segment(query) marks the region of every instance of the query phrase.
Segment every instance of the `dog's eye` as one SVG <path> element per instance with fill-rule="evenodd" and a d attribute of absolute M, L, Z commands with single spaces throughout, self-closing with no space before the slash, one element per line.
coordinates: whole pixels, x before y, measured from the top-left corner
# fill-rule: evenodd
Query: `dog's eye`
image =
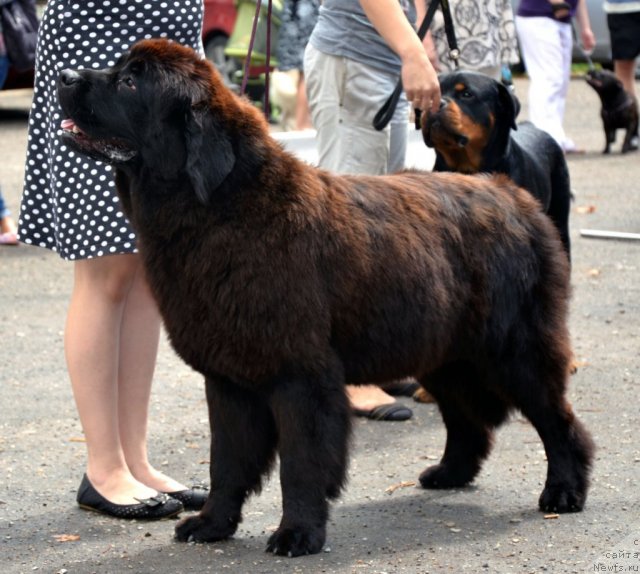
<path fill-rule="evenodd" d="M 127 87 L 133 90 L 137 89 L 136 88 L 135 83 L 132 77 L 128 76 L 121 79 L 120 79 L 119 83 L 120 85 L 124 84 Z"/>
<path fill-rule="evenodd" d="M 473 93 L 468 90 L 463 90 L 460 95 L 461 95 L 462 98 L 468 99 L 473 97 Z"/>

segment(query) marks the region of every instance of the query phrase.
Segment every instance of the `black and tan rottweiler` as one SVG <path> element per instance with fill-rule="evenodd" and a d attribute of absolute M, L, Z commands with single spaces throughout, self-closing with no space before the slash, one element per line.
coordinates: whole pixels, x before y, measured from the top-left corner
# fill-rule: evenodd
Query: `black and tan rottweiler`
<path fill-rule="evenodd" d="M 520 107 L 519 102 L 508 88 L 488 76 L 468 71 L 459 71 L 440 75 L 442 102 L 439 111 L 434 114 L 422 114 L 422 130 L 425 143 L 436 150 L 435 171 L 451 171 L 468 174 L 483 173 L 500 173 L 508 175 L 515 183 L 524 188 L 537 198 L 558 229 L 566 251 L 570 256 L 569 220 L 571 196 L 569 173 L 563 151 L 553 138 L 529 122 L 515 123 Z"/>
<path fill-rule="evenodd" d="M 546 451 L 549 471 L 538 505 L 543 511 L 579 512 L 586 502 L 593 446 L 589 435 L 572 410 L 566 396 L 571 353 L 568 334 L 569 266 L 556 231 L 535 200 L 503 175 L 483 177 L 413 171 L 389 176 L 341 176 L 312 167 L 286 152 L 270 135 L 268 123 L 254 106 L 227 89 L 213 66 L 192 50 L 164 40 L 141 41 L 110 70 L 63 70 L 59 83 L 65 141 L 75 149 L 114 164 L 119 197 L 139 239 L 140 254 L 172 344 L 182 358 L 205 377 L 211 432 L 211 490 L 202 512 L 179 523 L 176 532 L 179 540 L 217 541 L 235 534 L 246 498 L 257 491 L 279 455 L 283 508 L 282 521 L 267 543 L 270 552 L 293 556 L 319 552 L 325 541 L 329 504 L 345 486 L 351 413 L 344 382 L 371 383 L 414 375 L 436 398 L 448 433 L 441 463 L 422 470 L 419 481 L 424 488 L 456 488 L 472 482 L 492 447 L 494 431 L 515 408 L 524 413 L 538 431 Z"/>
<path fill-rule="evenodd" d="M 606 143 L 603 151 L 604 155 L 610 153 L 611 144 L 615 142 L 616 130 L 621 129 L 626 131 L 621 150 L 622 153 L 638 150 L 638 135 L 639 117 L 638 104 L 635 98 L 625 90 L 621 81 L 611 72 L 607 70 L 590 70 L 586 76 L 586 81 L 599 95 L 601 102 L 601 116 L 605 133 Z"/>

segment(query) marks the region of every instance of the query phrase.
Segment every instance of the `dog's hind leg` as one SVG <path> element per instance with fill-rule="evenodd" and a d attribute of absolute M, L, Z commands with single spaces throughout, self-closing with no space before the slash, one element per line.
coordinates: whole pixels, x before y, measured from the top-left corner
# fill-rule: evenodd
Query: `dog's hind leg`
<path fill-rule="evenodd" d="M 263 475 L 269 471 L 275 459 L 277 436 L 274 420 L 265 397 L 246 388 L 236 385 L 225 379 L 209 379 L 205 382 L 211 432 L 210 475 L 211 488 L 208 500 L 199 515 L 185 519 L 176 526 L 176 536 L 179 541 L 190 541 L 211 542 L 227 538 L 234 534 L 241 519 L 241 508 L 248 494 L 260 491 Z"/>
<path fill-rule="evenodd" d="M 288 380 L 279 380 L 273 387 L 271 403 L 279 437 L 280 473 L 283 503 L 283 514 L 280 525 L 268 542 L 267 551 L 280 555 L 293 556 L 317 553 L 324 546 L 329 509 L 328 499 L 337 497 L 346 480 L 347 453 L 351 422 L 351 414 L 342 376 L 336 376 L 333 372 L 322 375 L 297 376 Z"/>
<path fill-rule="evenodd" d="M 514 369 L 507 384 L 512 391 L 514 404 L 530 421 L 536 429 L 544 445 L 548 462 L 546 485 L 539 499 L 539 509 L 549 512 L 574 512 L 582 510 L 586 499 L 594 447 L 591 437 L 582 424 L 576 417 L 565 397 L 566 381 L 568 377 L 568 370 L 565 366 L 566 360 L 554 363 L 554 350 L 549 350 L 545 353 L 530 353 L 534 357 L 529 360 L 522 359 Z"/>
<path fill-rule="evenodd" d="M 445 451 L 439 464 L 430 467 L 422 472 L 419 479 L 423 488 L 451 488 L 464 486 L 472 481 L 480 470 L 483 461 L 488 455 L 492 445 L 493 429 L 501 424 L 507 417 L 508 407 L 500 398 L 489 390 L 473 368 L 465 364 L 448 365 L 428 377 L 424 382 L 427 389 L 435 398 L 440 409 L 447 432 Z"/>
<path fill-rule="evenodd" d="M 548 461 L 547 477 L 544 489 L 539 499 L 539 509 L 548 512 L 576 512 L 582 510 L 586 500 L 589 483 L 589 475 L 592 462 L 594 447 L 591 437 L 582 424 L 575 416 L 569 404 L 562 398 L 555 402 L 545 404 L 546 400 L 541 397 L 534 405 L 530 402 L 522 406 L 522 412 L 532 423 L 543 441 Z"/>

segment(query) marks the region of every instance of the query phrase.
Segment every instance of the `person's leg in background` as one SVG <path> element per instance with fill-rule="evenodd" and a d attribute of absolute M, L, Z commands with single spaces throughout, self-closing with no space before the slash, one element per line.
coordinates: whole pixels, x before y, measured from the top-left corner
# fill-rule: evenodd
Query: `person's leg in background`
<path fill-rule="evenodd" d="M 1 189 L 0 190 L 0 245 L 18 245 L 16 224 L 11 217 L 4 200 Z M 0 89 L 4 84 L 8 72 L 9 66 L 9 60 L 6 54 L 1 56 L 0 57 Z"/>
<path fill-rule="evenodd" d="M 635 76 L 636 62 L 635 60 L 614 60 L 614 73 L 619 78 L 623 85 L 625 90 L 635 98 L 637 99 Z"/>
<path fill-rule="evenodd" d="M 635 75 L 636 61 L 640 47 L 640 12 L 632 12 L 630 13 L 607 13 L 607 25 L 610 32 L 614 72 L 622 83 L 625 90 L 638 100 L 635 82 Z"/>
<path fill-rule="evenodd" d="M 395 111 L 390 123 L 390 148 L 387 172 L 394 173 L 403 170 L 405 166 L 409 125 L 409 105 L 403 92 L 400 97 Z"/>
<path fill-rule="evenodd" d="M 373 119 L 395 88 L 397 77 L 392 74 L 383 72 L 366 64 L 347 59 L 346 64 L 345 84 L 348 88 L 344 92 L 341 108 L 341 148 L 342 161 L 339 169 L 340 173 L 379 175 L 388 173 L 391 164 L 400 170 L 404 167 L 408 122 L 406 99 L 401 97 L 390 124 L 380 131 L 373 128 Z M 399 127 L 397 122 L 403 120 L 405 124 Z M 391 142 L 393 132 L 395 141 Z"/>
<path fill-rule="evenodd" d="M 344 87 L 344 59 L 322 53 L 310 44 L 305 49 L 304 62 L 305 85 L 312 123 L 317 132 L 316 141 L 318 152 L 318 165 L 324 169 L 338 172 L 340 165 L 340 110 Z"/>
<path fill-rule="evenodd" d="M 623 84 L 624 88 L 636 101 L 638 104 L 638 98 L 635 83 L 635 78 L 636 60 L 614 60 L 614 72 Z M 640 147 L 639 136 L 639 129 L 636 129 L 635 135 L 630 142 L 630 150 L 636 150 Z"/>
<path fill-rule="evenodd" d="M 11 216 L 9 211 L 7 208 L 0 188 L 0 245 L 18 245 L 17 232 L 17 228 L 15 223 Z"/>
<path fill-rule="evenodd" d="M 569 153 L 579 151 L 572 139 L 567 136 L 562 126 L 564 122 L 565 110 L 570 83 L 571 73 L 573 42 L 573 38 L 571 25 L 565 24 L 559 24 L 558 29 L 558 33 L 561 45 L 561 53 L 562 71 L 560 77 L 561 82 L 559 91 L 556 98 L 556 114 L 560 120 L 560 124 L 564 138 L 562 145 L 564 151 Z"/>
<path fill-rule="evenodd" d="M 15 222 L 12 218 L 8 209 L 6 206 L 5 201 L 0 187 L 0 245 L 18 245 L 17 232 L 17 228 Z"/>
<path fill-rule="evenodd" d="M 607 13 L 607 24 L 610 32 L 614 72 L 617 77 L 622 83 L 625 90 L 638 102 L 638 97 L 635 78 L 637 60 L 640 50 L 640 12 L 633 12 L 629 13 Z M 631 142 L 632 149 L 638 149 L 638 129 Z"/>
<path fill-rule="evenodd" d="M 377 74 L 368 67 L 348 59 L 325 54 L 308 44 L 305 54 L 304 70 L 307 94 L 312 122 L 317 132 L 318 163 L 321 168 L 340 173 L 360 173 L 373 175 L 386 173 L 389 153 L 389 128 L 378 133 L 371 124 L 378 107 L 377 88 L 367 92 L 371 83 L 375 84 Z"/>
<path fill-rule="evenodd" d="M 302 130 L 311 129 L 312 125 L 306 91 L 304 72 L 301 70 L 299 74 L 297 86 L 296 99 L 295 124 L 297 130 Z"/>
<path fill-rule="evenodd" d="M 0 56 L 0 88 L 4 87 L 4 83 L 8 74 L 9 66 L 9 57 L 5 54 Z"/>
<path fill-rule="evenodd" d="M 516 27 L 523 58 L 530 81 L 528 103 L 529 119 L 534 125 L 550 134 L 563 149 L 570 150 L 572 143 L 567 137 L 562 126 L 564 105 L 568 83 L 566 52 L 566 33 L 571 34 L 570 25 L 560 23 L 545 17 L 526 17 L 516 16 Z"/>

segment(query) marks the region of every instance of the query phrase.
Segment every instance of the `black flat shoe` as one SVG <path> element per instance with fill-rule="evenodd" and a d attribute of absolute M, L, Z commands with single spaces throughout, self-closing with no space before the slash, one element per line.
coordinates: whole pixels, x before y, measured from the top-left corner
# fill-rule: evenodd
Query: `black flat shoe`
<path fill-rule="evenodd" d="M 198 485 L 194 485 L 189 489 L 178 491 L 164 493 L 171 497 L 181 502 L 186 510 L 201 510 L 209 496 L 209 489 L 206 487 Z"/>
<path fill-rule="evenodd" d="M 373 420 L 380 421 L 404 421 L 410 419 L 413 414 L 412 410 L 405 406 L 399 403 L 394 403 L 390 404 L 380 405 L 370 410 L 366 410 L 353 408 L 353 412 L 356 416 L 363 417 Z"/>
<path fill-rule="evenodd" d="M 83 478 L 77 494 L 77 502 L 81 508 L 124 519 L 156 520 L 174 517 L 184 510 L 182 503 L 178 500 L 170 497 L 164 493 L 160 493 L 148 499 L 140 499 L 138 504 L 123 505 L 112 503 L 97 492 L 85 474 Z"/>
<path fill-rule="evenodd" d="M 421 387 L 420 383 L 413 377 L 408 377 L 406 378 L 388 381 L 379 385 L 381 389 L 391 396 L 400 396 L 413 397 L 414 395 Z"/>

